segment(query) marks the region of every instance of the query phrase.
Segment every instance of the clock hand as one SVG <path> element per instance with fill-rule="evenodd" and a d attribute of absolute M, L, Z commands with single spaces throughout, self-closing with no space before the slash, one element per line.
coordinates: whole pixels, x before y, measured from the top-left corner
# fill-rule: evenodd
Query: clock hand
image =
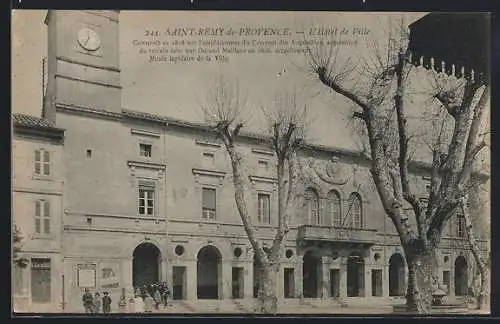
<path fill-rule="evenodd" d="M 88 45 L 87 44 L 90 38 L 90 36 L 91 35 L 87 34 L 87 37 L 85 41 L 84 40 L 84 45 Z"/>

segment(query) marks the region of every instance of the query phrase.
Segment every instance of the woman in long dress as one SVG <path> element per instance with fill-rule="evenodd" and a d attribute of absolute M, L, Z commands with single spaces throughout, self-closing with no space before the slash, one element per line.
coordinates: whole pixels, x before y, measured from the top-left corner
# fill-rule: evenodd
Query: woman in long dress
<path fill-rule="evenodd" d="M 134 300 L 135 302 L 135 312 L 138 313 L 143 313 L 144 311 L 144 302 L 142 298 L 138 295 L 137 295 Z"/>

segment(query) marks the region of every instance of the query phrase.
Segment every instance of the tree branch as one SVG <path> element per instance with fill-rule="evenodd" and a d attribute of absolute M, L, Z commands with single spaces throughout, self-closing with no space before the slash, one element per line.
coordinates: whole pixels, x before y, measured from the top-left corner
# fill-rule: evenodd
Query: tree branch
<path fill-rule="evenodd" d="M 486 108 L 486 104 L 489 98 L 490 89 L 489 86 L 486 86 L 482 93 L 480 98 L 478 102 L 475 107 L 473 117 L 467 140 L 464 160 L 462 168 L 462 177 L 466 176 L 465 172 L 467 172 L 466 170 L 471 168 L 474 160 L 479 151 L 486 146 L 486 142 L 484 140 L 476 145 L 476 139 L 477 139 L 483 117 L 487 110 Z"/>
<path fill-rule="evenodd" d="M 426 242 L 424 225 L 426 220 L 422 218 L 420 203 L 416 197 L 412 194 L 409 182 L 408 167 L 409 162 L 408 149 L 409 138 L 407 132 L 407 121 L 404 109 L 404 102 L 403 100 L 405 87 L 404 76 L 404 69 L 406 60 L 403 52 L 398 53 L 398 63 L 395 70 L 397 78 L 397 86 L 396 93 L 394 97 L 398 128 L 399 146 L 399 158 L 398 158 L 401 183 L 404 198 L 412 207 L 419 229 L 418 228 L 419 237 L 425 242 Z"/>
<path fill-rule="evenodd" d="M 327 71 L 325 67 L 319 67 L 316 71 L 321 82 L 325 85 L 329 87 L 336 92 L 351 100 L 359 106 L 365 111 L 369 108 L 368 103 L 357 95 L 349 91 L 333 80 L 329 77 Z"/>
<path fill-rule="evenodd" d="M 362 112 L 355 112 L 357 111 L 353 112 L 353 117 L 356 118 L 363 120 L 365 120 L 365 114 Z"/>

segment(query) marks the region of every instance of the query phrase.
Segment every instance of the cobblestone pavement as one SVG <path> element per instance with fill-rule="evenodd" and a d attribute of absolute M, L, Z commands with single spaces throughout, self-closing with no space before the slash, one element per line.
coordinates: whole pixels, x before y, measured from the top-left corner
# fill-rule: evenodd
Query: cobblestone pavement
<path fill-rule="evenodd" d="M 392 304 L 388 303 L 386 304 L 368 305 L 364 304 L 352 305 L 348 305 L 335 301 L 315 301 L 291 300 L 280 304 L 278 313 L 285 315 L 327 315 L 331 314 L 346 315 L 380 315 L 397 316 L 402 314 L 393 312 Z M 143 316 L 165 314 L 187 315 L 192 314 L 251 314 L 256 313 L 256 300 L 242 300 L 206 301 L 203 300 L 199 301 L 173 301 L 169 303 L 168 307 L 155 310 L 151 313 L 133 314 Z M 487 314 L 489 312 L 475 310 L 473 305 L 470 305 L 468 310 L 463 309 L 446 311 L 439 314 L 466 314 L 470 315 Z M 59 308 L 49 309 L 47 308 L 39 311 L 54 313 L 64 313 Z M 65 312 L 76 313 L 83 313 L 83 309 L 78 309 L 74 310 L 66 309 Z M 113 309 L 112 314 L 119 314 L 118 309 Z"/>

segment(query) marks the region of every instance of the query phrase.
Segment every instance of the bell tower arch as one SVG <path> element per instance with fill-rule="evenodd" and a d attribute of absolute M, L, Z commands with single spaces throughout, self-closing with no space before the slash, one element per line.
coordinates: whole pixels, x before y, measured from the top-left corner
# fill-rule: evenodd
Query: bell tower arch
<path fill-rule="evenodd" d="M 60 106 L 72 108 L 87 108 L 112 112 L 121 112 L 121 96 L 119 54 L 119 11 L 107 10 L 48 10 L 45 23 L 48 27 L 48 45 L 47 66 L 48 70 L 47 89 L 44 99 L 43 116 L 50 121 L 55 122 L 56 108 Z"/>

